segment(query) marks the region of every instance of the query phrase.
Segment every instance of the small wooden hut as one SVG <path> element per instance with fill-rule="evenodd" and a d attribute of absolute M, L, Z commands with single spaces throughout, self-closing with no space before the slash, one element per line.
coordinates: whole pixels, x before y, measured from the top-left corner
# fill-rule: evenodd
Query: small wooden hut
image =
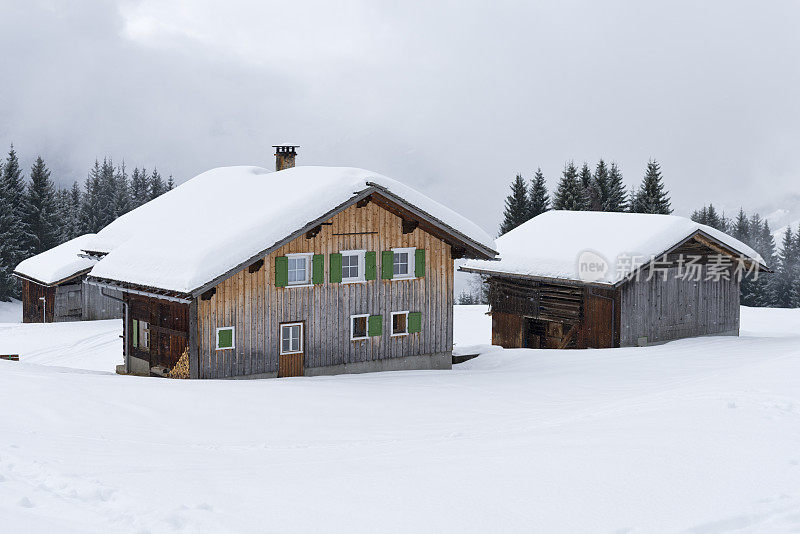
<path fill-rule="evenodd" d="M 23 261 L 15 269 L 13 274 L 22 280 L 23 322 L 55 322 L 122 318 L 121 293 L 103 292 L 100 288 L 86 284 L 87 275 L 96 262 L 83 254 L 83 248 L 87 242 L 94 238 L 94 234 L 85 234 Z"/>
<path fill-rule="evenodd" d="M 534 218 L 497 239 L 500 261 L 469 261 L 460 270 L 482 275 L 488 282 L 492 321 L 492 343 L 508 348 L 601 348 L 655 344 L 686 337 L 705 335 L 738 335 L 740 282 L 743 276 L 757 276 L 769 271 L 762 259 L 752 248 L 724 233 L 682 217 L 667 215 L 591 212 L 551 211 Z"/>

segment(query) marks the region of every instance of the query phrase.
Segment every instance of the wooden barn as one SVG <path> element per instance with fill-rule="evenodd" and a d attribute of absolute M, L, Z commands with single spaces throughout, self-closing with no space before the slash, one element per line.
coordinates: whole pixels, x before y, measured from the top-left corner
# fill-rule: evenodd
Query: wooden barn
<path fill-rule="evenodd" d="M 655 344 L 686 337 L 706 335 L 738 335 L 740 281 L 743 276 L 758 276 L 768 270 L 761 257 L 747 245 L 715 229 L 678 216 L 622 213 L 550 211 L 535 218 L 497 239 L 500 261 L 469 261 L 460 270 L 482 275 L 488 284 L 492 324 L 492 343 L 508 348 L 601 348 Z"/>
<path fill-rule="evenodd" d="M 16 268 L 13 274 L 22 280 L 23 322 L 55 322 L 122 318 L 121 294 L 117 292 L 104 292 L 98 287 L 86 283 L 87 275 L 96 262 L 84 256 L 82 249 L 87 242 L 94 238 L 94 234 L 86 234 L 23 261 Z"/>
<path fill-rule="evenodd" d="M 255 167 L 229 167 L 210 170 L 119 219 L 100 232 L 89 247 L 94 255 L 103 255 L 88 279 L 99 287 L 121 292 L 125 303 L 124 336 L 125 367 L 119 371 L 142 375 L 163 374 L 179 365 L 185 353 L 191 378 L 278 377 L 410 369 L 450 368 L 453 352 L 453 258 L 489 259 L 495 256 L 493 240 L 479 227 L 449 209 L 395 180 L 359 168 L 293 167 L 296 145 L 277 145 L 277 172 Z"/>

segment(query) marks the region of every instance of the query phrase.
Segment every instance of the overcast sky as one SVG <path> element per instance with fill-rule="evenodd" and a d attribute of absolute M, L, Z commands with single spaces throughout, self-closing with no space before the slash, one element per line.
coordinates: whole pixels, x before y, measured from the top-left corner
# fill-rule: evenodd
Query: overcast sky
<path fill-rule="evenodd" d="M 0 143 L 6 147 L 13 141 L 27 166 L 36 154 L 42 154 L 60 184 L 83 179 L 93 159 L 105 156 L 173 174 L 178 183 L 214 166 L 241 164 L 275 166 L 271 144 L 286 141 L 302 144 L 297 164 L 361 166 L 400 179 L 474 219 L 494 234 L 509 182 L 518 171 L 529 179 L 539 165 L 553 187 L 566 160 L 595 163 L 600 157 L 619 162 L 627 184 L 640 181 L 648 157 L 659 160 L 677 213 L 685 214 L 707 201 L 753 209 L 777 206 L 800 189 L 800 1 L 604 2 L 595 0 L 546 2 L 287 2 L 194 0 L 190 2 L 44 2 L 3 0 L 0 18 Z"/>

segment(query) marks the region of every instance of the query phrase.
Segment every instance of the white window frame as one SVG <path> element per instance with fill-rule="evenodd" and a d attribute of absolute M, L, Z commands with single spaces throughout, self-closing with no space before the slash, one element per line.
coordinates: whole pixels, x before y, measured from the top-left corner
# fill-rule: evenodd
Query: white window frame
<path fill-rule="evenodd" d="M 390 324 L 391 337 L 396 337 L 405 336 L 409 335 L 408 330 L 408 320 L 409 310 L 402 311 L 392 312 L 391 311 Z M 405 315 L 405 319 L 406 331 L 401 333 L 394 333 L 394 315 Z"/>
<path fill-rule="evenodd" d="M 294 322 L 292 323 L 284 323 L 280 324 L 279 333 L 279 352 L 281 355 L 298 354 L 303 353 L 304 337 L 304 322 Z M 295 351 L 283 351 L 283 329 L 286 327 L 293 327 L 298 326 L 300 327 L 299 346 L 299 350 Z"/>
<path fill-rule="evenodd" d="M 365 340 L 369 339 L 369 320 L 370 314 L 356 314 L 350 316 L 350 337 L 351 341 L 358 341 Z M 362 337 L 354 337 L 354 320 L 358 318 L 365 318 L 365 335 Z"/>
<path fill-rule="evenodd" d="M 408 273 L 404 275 L 398 274 L 394 274 L 394 258 L 392 258 L 393 279 L 399 279 L 399 280 L 416 278 L 415 273 L 415 257 L 416 247 L 403 247 L 401 248 L 395 248 L 391 249 L 394 257 L 394 253 L 408 253 Z"/>
<path fill-rule="evenodd" d="M 340 253 L 343 259 L 345 255 L 349 256 L 354 255 L 358 255 L 358 269 L 359 275 L 356 277 L 344 277 L 344 266 L 342 263 L 342 283 L 357 283 L 366 281 L 365 274 L 365 256 L 366 250 L 342 250 L 338 252 Z"/>
<path fill-rule="evenodd" d="M 312 262 L 313 253 L 292 253 L 286 254 L 287 260 L 287 287 L 301 287 L 310 286 L 313 275 L 312 271 L 313 269 L 313 260 Z M 292 259 L 296 259 L 298 258 L 304 258 L 306 263 L 306 278 L 301 281 L 289 281 L 289 273 L 288 262 Z"/>
<path fill-rule="evenodd" d="M 215 342 L 216 350 L 230 350 L 235 349 L 235 338 L 236 340 L 235 331 L 235 326 L 227 326 L 225 327 L 220 327 L 216 328 L 215 335 Z M 219 332 L 223 330 L 231 330 L 231 336 L 232 346 L 223 348 L 219 347 Z"/>

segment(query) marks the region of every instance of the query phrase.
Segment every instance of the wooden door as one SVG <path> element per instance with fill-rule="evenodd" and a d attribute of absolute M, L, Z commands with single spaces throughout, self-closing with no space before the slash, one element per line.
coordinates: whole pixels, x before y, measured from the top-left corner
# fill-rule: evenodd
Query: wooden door
<path fill-rule="evenodd" d="M 279 336 L 279 362 L 278 377 L 286 377 L 303 376 L 304 362 L 304 342 L 305 326 L 303 322 L 297 322 L 293 323 L 284 323 L 280 325 Z"/>
<path fill-rule="evenodd" d="M 587 348 L 609 348 L 613 346 L 614 323 L 614 313 L 613 299 L 604 295 L 594 294 L 589 294 L 586 299 L 586 310 L 584 322 L 586 345 Z"/>

